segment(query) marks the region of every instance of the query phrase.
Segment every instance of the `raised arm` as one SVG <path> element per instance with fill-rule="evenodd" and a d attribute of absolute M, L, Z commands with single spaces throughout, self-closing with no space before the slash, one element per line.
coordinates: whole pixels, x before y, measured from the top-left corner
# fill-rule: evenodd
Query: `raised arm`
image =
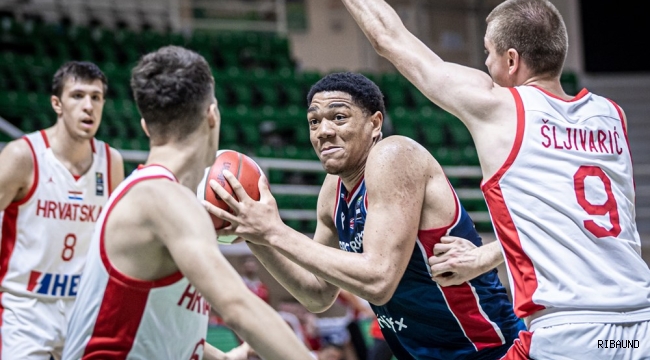
<path fill-rule="evenodd" d="M 427 97 L 442 108 L 459 117 L 468 127 L 472 128 L 474 121 L 486 121 L 485 110 L 494 106 L 495 99 L 492 92 L 496 87 L 488 74 L 475 69 L 444 61 L 423 43 L 406 28 L 397 14 L 384 0 L 342 0 L 379 55 L 387 59 L 412 83 Z"/>
<path fill-rule="evenodd" d="M 30 189 L 33 185 L 34 180 L 34 163 L 32 157 L 32 153 L 26 140 L 22 139 L 18 139 L 9 143 L 0 153 L 0 212 L 5 209 L 14 201 L 18 201 L 27 196 Z"/>
<path fill-rule="evenodd" d="M 223 318 L 225 323 L 230 327 L 257 351 L 265 359 L 290 359 L 301 360 L 309 358 L 309 353 L 305 346 L 300 342 L 285 321 L 267 304 L 248 290 L 238 274 L 220 252 L 215 241 L 216 235 L 209 217 L 190 191 L 166 180 L 161 180 L 165 182 L 158 189 L 166 194 L 164 199 L 159 199 L 147 205 L 155 209 L 167 209 L 153 213 L 150 220 L 157 236 L 167 249 L 179 269 L 208 301 Z"/>
<path fill-rule="evenodd" d="M 237 201 L 215 182 L 213 187 L 219 196 L 234 209 L 235 215 L 216 209 L 210 209 L 214 214 L 231 222 L 234 233 L 259 244 L 271 246 L 292 261 L 324 280 L 378 305 L 384 304 L 390 299 L 406 268 L 415 242 L 421 209 L 426 176 L 418 173 L 425 165 L 420 157 L 414 157 L 407 161 L 403 161 L 412 149 L 408 147 L 401 148 L 388 138 L 378 143 L 368 159 L 366 167 L 366 185 L 370 199 L 370 209 L 365 225 L 363 244 L 364 253 L 351 253 L 304 239 L 293 232 L 287 233 L 286 227 L 274 227 L 271 222 L 259 220 L 269 211 L 268 205 L 272 197 L 264 182 L 260 182 L 262 197 L 259 202 L 250 199 L 232 174 L 223 172 L 241 202 Z"/>

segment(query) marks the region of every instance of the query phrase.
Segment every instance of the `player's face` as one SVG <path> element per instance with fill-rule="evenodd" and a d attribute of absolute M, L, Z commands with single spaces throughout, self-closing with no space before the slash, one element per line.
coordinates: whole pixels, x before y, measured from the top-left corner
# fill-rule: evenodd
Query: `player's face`
<path fill-rule="evenodd" d="M 58 107 L 56 97 L 53 97 L 53 103 L 58 116 L 62 119 L 65 128 L 72 138 L 86 140 L 94 137 L 100 124 L 101 120 L 104 103 L 103 83 L 99 80 L 95 80 L 90 82 L 76 79 L 70 76 L 65 83 L 60 99 L 58 99 Z"/>
<path fill-rule="evenodd" d="M 510 86 L 508 83 L 508 73 L 509 69 L 507 60 L 505 54 L 498 54 L 492 41 L 486 36 L 484 39 L 485 53 L 486 51 L 487 57 L 485 63 L 489 73 L 495 83 L 501 86 Z"/>
<path fill-rule="evenodd" d="M 368 154 L 373 144 L 373 136 L 377 136 L 379 131 L 373 124 L 369 115 L 364 112 L 362 108 L 354 103 L 350 94 L 338 91 L 315 93 L 308 111 L 307 118 L 310 129 L 310 141 L 326 172 L 336 175 L 343 175 L 354 172 L 363 167 Z"/>

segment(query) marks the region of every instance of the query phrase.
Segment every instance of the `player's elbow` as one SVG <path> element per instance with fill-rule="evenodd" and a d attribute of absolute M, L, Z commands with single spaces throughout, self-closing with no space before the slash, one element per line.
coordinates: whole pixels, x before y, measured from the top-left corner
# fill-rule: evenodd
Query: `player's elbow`
<path fill-rule="evenodd" d="M 392 297 L 394 292 L 394 290 L 384 289 L 385 290 L 380 290 L 373 292 L 368 296 L 367 300 L 372 304 L 378 306 L 382 306 L 386 304 Z"/>
<path fill-rule="evenodd" d="M 386 304 L 392 297 L 396 289 L 398 281 L 392 279 L 385 278 L 370 282 L 366 290 L 366 294 L 365 299 L 374 305 L 381 306 Z"/>
<path fill-rule="evenodd" d="M 323 302 L 319 302 L 312 301 L 308 302 L 301 302 L 301 303 L 309 312 L 314 313 L 321 313 L 329 309 L 331 305 L 332 304 L 327 304 Z"/>
<path fill-rule="evenodd" d="M 336 300 L 338 291 L 335 293 L 321 291 L 308 299 L 299 299 L 299 301 L 309 312 L 314 313 L 321 313 L 329 309 Z"/>
<path fill-rule="evenodd" d="M 375 50 L 380 56 L 390 59 L 392 54 L 396 53 L 399 49 L 396 49 L 397 44 L 395 42 L 395 34 L 389 31 L 382 31 L 369 40 Z"/>

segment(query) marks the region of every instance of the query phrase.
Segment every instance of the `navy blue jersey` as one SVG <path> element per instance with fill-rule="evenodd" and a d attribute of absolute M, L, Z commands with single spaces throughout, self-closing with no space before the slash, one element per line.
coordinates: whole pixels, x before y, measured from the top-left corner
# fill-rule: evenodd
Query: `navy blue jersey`
<path fill-rule="evenodd" d="M 459 286 L 441 287 L 432 279 L 427 259 L 433 254 L 433 247 L 445 235 L 458 236 L 469 240 L 479 247 L 482 243 L 472 221 L 456 197 L 457 203 L 455 221 L 447 227 L 428 230 L 419 230 L 414 248 L 406 270 L 392 298 L 383 306 L 371 305 L 376 314 L 383 334 L 398 359 L 496 359 L 503 356 L 521 330 L 526 330 L 523 322 L 515 316 L 506 292 L 495 269 Z M 349 194 L 339 179 L 334 217 L 341 249 L 350 252 L 363 253 L 363 237 L 368 201 L 364 179 Z"/>

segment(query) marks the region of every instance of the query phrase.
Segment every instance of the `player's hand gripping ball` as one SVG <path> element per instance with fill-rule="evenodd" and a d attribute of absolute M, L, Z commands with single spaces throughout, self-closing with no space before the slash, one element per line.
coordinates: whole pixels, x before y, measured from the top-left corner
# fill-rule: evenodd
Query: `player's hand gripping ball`
<path fill-rule="evenodd" d="M 229 170 L 238 180 L 248 195 L 254 200 L 260 201 L 260 194 L 258 186 L 259 179 L 262 175 L 261 169 L 255 161 L 246 155 L 233 150 L 218 150 L 215 161 L 211 167 L 206 168 L 204 176 L 197 190 L 197 195 L 199 199 L 207 201 L 215 206 L 232 213 L 232 209 L 220 198 L 216 194 L 209 185 L 209 180 L 215 180 L 236 199 L 238 200 L 230 185 L 223 175 L 223 170 Z M 230 225 L 230 223 L 211 214 L 209 214 L 216 230 L 222 229 Z M 226 236 L 218 236 L 218 244 L 232 244 L 238 237 L 234 235 Z"/>

